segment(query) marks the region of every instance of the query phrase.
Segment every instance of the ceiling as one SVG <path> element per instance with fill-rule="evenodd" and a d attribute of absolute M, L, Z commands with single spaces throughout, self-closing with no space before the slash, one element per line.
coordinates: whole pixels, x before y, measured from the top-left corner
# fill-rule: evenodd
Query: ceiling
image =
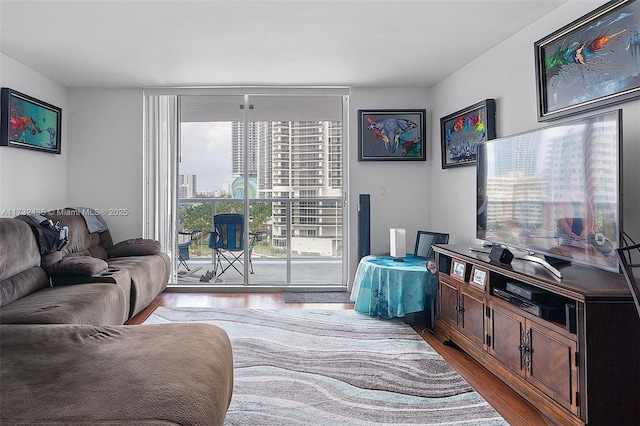
<path fill-rule="evenodd" d="M 181 86 L 281 86 L 429 87 L 568 0 L 474 0 L 470 1 L 444 0 L 379 1 L 373 0 L 276 1 L 158 0 L 106 1 L 100 0 L 0 0 L 0 49 L 4 54 L 67 87 L 115 88 Z"/>

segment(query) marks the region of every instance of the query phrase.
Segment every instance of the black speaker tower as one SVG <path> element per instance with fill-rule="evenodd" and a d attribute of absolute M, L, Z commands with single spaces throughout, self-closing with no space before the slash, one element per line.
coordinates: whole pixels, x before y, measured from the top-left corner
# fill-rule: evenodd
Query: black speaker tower
<path fill-rule="evenodd" d="M 370 221 L 370 194 L 359 194 L 358 205 L 358 234 L 357 238 L 358 244 L 358 258 L 360 261 L 361 258 L 370 254 L 370 230 L 371 226 Z"/>

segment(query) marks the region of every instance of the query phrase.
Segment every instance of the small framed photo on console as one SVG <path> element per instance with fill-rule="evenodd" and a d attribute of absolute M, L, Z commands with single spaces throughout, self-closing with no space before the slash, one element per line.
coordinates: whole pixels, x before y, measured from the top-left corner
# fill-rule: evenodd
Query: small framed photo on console
<path fill-rule="evenodd" d="M 478 267 L 474 265 L 472 269 L 470 283 L 479 288 L 483 290 L 485 289 L 488 279 L 488 275 L 487 271 Z"/>
<path fill-rule="evenodd" d="M 462 281 L 464 281 L 465 277 L 465 272 L 466 264 L 460 260 L 454 259 L 452 261 L 450 275 L 453 277 Z"/>

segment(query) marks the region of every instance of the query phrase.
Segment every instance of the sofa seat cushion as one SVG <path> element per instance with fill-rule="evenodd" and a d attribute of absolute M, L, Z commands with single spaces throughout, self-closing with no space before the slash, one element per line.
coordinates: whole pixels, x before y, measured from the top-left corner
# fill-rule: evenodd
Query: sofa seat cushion
<path fill-rule="evenodd" d="M 168 255 L 162 253 L 158 255 L 144 256 L 133 256 L 114 258 L 110 258 L 107 260 L 109 267 L 127 270 L 131 277 L 131 303 L 130 317 L 132 317 L 150 304 L 158 295 L 164 291 L 168 283 L 170 272 L 170 263 Z"/>
<path fill-rule="evenodd" d="M 128 271 L 123 269 L 113 268 L 109 268 L 102 272 L 93 276 L 73 275 L 68 275 L 52 276 L 51 282 L 53 286 L 81 285 L 89 283 L 108 283 L 116 285 L 122 288 L 125 296 L 125 312 L 129 315 L 130 309 L 131 287 L 131 279 Z"/>
<path fill-rule="evenodd" d="M 119 325 L 124 324 L 128 317 L 126 312 L 127 302 L 123 289 L 117 285 L 105 283 L 92 283 L 69 286 L 48 287 L 17 300 L 10 304 L 0 308 L 0 324 L 64 324 L 88 324 Z"/>
<path fill-rule="evenodd" d="M 0 399 L 4 405 L 0 415 L 0 424 L 129 425 L 222 425 L 231 399 L 233 386 L 233 369 L 232 348 L 227 334 L 215 325 L 195 324 L 164 324 L 129 326 L 50 325 L 27 326 L 21 325 L 0 325 L 0 339 L 3 343 L 3 351 L 0 360 Z"/>

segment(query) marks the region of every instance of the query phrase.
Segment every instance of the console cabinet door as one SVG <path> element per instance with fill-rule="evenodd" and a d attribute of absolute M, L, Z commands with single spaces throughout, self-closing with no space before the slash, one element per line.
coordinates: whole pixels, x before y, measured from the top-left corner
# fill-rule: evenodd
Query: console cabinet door
<path fill-rule="evenodd" d="M 462 333 L 475 344 L 482 348 L 484 347 L 486 334 L 485 331 L 485 302 L 483 297 L 478 297 L 462 289 L 460 307 L 463 313 L 462 318 L 462 323 L 460 324 Z"/>
<path fill-rule="evenodd" d="M 458 285 L 454 284 L 450 284 L 447 280 L 440 279 L 439 284 L 440 301 L 439 314 L 441 318 L 452 326 L 456 327 L 458 324 L 459 311 L 458 298 Z"/>
<path fill-rule="evenodd" d="M 497 304 L 491 303 L 490 319 L 489 323 L 491 340 L 488 349 L 489 353 L 514 373 L 519 375 L 574 414 L 579 416 L 577 398 L 578 385 L 577 346 L 576 342 L 558 333 L 543 325 L 525 318 L 516 312 Z"/>
<path fill-rule="evenodd" d="M 522 343 L 525 333 L 525 318 L 515 313 L 496 304 L 492 303 L 491 306 L 489 325 L 491 338 L 488 347 L 488 351 L 494 358 L 498 360 L 514 373 L 524 377 L 523 352 Z"/>
<path fill-rule="evenodd" d="M 575 342 L 535 322 L 527 321 L 527 338 L 529 342 L 530 354 L 527 369 L 527 380 L 574 414 L 578 415 L 577 397 L 578 383 L 577 346 Z"/>

